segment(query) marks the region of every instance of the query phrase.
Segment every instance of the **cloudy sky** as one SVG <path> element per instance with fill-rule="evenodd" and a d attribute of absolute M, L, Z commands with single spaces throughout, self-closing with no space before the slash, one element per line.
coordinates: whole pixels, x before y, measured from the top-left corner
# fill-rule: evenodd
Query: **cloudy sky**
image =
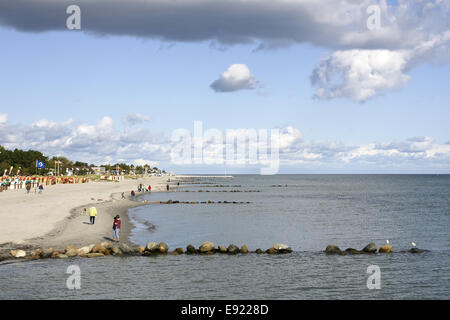
<path fill-rule="evenodd" d="M 8 148 L 38 149 L 50 156 L 63 155 L 75 160 L 98 163 L 124 161 L 139 164 L 149 163 L 178 172 L 255 172 L 255 166 L 195 165 L 175 165 L 171 159 L 173 130 L 183 128 L 193 132 L 194 120 L 202 121 L 204 129 L 247 129 L 280 130 L 280 173 L 450 173 L 450 0 L 421 1 L 341 0 L 127 0 L 33 0 L 0 0 L 0 71 L 0 144 Z M 75 3 L 81 8 L 81 30 L 68 30 L 66 9 Z"/>

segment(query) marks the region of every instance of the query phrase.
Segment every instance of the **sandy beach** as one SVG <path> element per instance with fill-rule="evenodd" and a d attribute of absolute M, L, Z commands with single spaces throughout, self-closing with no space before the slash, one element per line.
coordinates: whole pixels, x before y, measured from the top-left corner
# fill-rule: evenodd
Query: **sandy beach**
<path fill-rule="evenodd" d="M 121 215 L 122 220 L 121 241 L 128 242 L 128 235 L 132 226 L 128 221 L 126 214 L 127 209 L 144 204 L 129 199 L 130 191 L 134 189 L 138 197 L 137 188 L 139 184 L 152 185 L 152 192 L 165 191 L 168 178 L 174 177 L 149 177 L 137 179 L 128 179 L 118 182 L 107 181 L 91 182 L 83 184 L 59 184 L 46 187 L 42 194 L 35 193 L 33 189 L 28 195 L 25 190 L 11 190 L 0 193 L 1 206 L 0 213 L 0 218 L 2 222 L 2 231 L 0 235 L 0 246 L 6 247 L 19 245 L 34 247 L 47 247 L 62 248 L 68 245 L 81 246 L 101 242 L 112 238 L 112 225 L 113 217 L 117 214 Z M 88 208 L 94 205 L 99 212 L 94 225 L 89 224 L 89 216 L 80 214 L 83 208 Z M 125 192 L 127 199 L 121 199 L 121 193 Z"/>

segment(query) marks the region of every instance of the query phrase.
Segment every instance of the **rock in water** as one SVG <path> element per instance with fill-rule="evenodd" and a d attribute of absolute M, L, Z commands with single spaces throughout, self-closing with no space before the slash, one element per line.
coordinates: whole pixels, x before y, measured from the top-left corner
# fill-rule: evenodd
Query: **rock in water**
<path fill-rule="evenodd" d="M 344 251 L 347 253 L 351 255 L 358 254 L 362 254 L 363 252 L 359 250 L 352 248 L 348 248 Z"/>
<path fill-rule="evenodd" d="M 194 246 L 192 245 L 188 245 L 186 249 L 187 253 L 190 254 L 195 254 L 197 252 Z"/>
<path fill-rule="evenodd" d="M 105 241 L 100 244 L 106 249 L 109 250 L 112 248 L 112 245 L 113 247 L 112 243 L 108 242 L 109 241 Z"/>
<path fill-rule="evenodd" d="M 167 244 L 164 242 L 160 242 L 162 243 L 159 243 L 158 247 L 159 253 L 163 253 L 163 254 L 168 252 L 169 248 Z"/>
<path fill-rule="evenodd" d="M 268 254 L 275 254 L 276 252 L 275 248 L 272 247 L 272 248 L 267 249 L 266 252 Z"/>
<path fill-rule="evenodd" d="M 208 252 L 213 250 L 215 246 L 214 243 L 213 243 L 209 241 L 204 241 L 206 242 L 203 242 L 199 249 L 200 252 L 203 253 Z"/>
<path fill-rule="evenodd" d="M 125 254 L 131 254 L 133 251 L 131 247 L 130 247 L 126 244 L 125 243 L 121 243 L 119 246 L 120 250 Z"/>
<path fill-rule="evenodd" d="M 226 253 L 227 252 L 227 248 L 221 245 L 219 245 L 218 248 L 220 253 Z"/>
<path fill-rule="evenodd" d="M 179 254 L 183 254 L 184 253 L 184 249 L 182 248 L 176 248 L 175 251 Z"/>
<path fill-rule="evenodd" d="M 370 243 L 365 247 L 363 248 L 363 252 L 368 253 L 376 253 L 377 249 L 377 247 L 375 243 Z"/>
<path fill-rule="evenodd" d="M 90 249 L 89 246 L 86 246 L 78 249 L 78 254 L 81 255 L 88 255 L 86 254 L 90 253 Z"/>
<path fill-rule="evenodd" d="M 150 242 L 150 244 L 149 242 L 145 248 L 145 251 L 154 252 L 155 252 L 159 249 L 159 245 L 155 242 Z"/>
<path fill-rule="evenodd" d="M 239 249 L 236 245 L 232 244 L 230 244 L 227 250 L 229 254 L 235 254 L 239 253 Z"/>
<path fill-rule="evenodd" d="M 57 257 L 59 259 L 66 259 L 69 257 L 65 254 L 58 254 Z"/>
<path fill-rule="evenodd" d="M 416 247 L 412 248 L 408 251 L 411 253 L 420 253 L 427 252 L 430 250 L 415 248 Z"/>
<path fill-rule="evenodd" d="M 96 246 L 95 244 L 91 251 L 93 253 L 100 253 L 104 254 L 108 251 L 107 250 L 105 247 L 100 244 L 96 244 Z"/>
<path fill-rule="evenodd" d="M 122 254 L 122 252 L 119 247 L 113 246 L 111 249 L 112 254 L 114 255 L 118 255 Z"/>
<path fill-rule="evenodd" d="M 256 252 L 258 254 L 262 254 L 263 252 L 260 248 L 256 249 L 255 253 Z"/>
<path fill-rule="evenodd" d="M 46 248 L 48 249 L 43 249 L 40 254 L 41 258 L 45 259 L 47 258 L 51 258 L 52 254 L 53 254 L 54 250 L 53 248 Z"/>
<path fill-rule="evenodd" d="M 18 258 L 24 257 L 26 256 L 26 252 L 23 250 L 11 250 L 10 253 L 13 257 Z"/>
<path fill-rule="evenodd" d="M 325 253 L 330 254 L 341 254 L 342 251 L 341 250 L 338 246 L 334 245 L 328 245 L 325 250 Z"/>
<path fill-rule="evenodd" d="M 378 252 L 381 253 L 392 253 L 393 251 L 393 249 L 391 245 L 389 244 L 384 244 L 386 245 L 382 245 L 379 249 Z"/>
<path fill-rule="evenodd" d="M 249 253 L 248 247 L 244 244 L 244 246 L 243 244 L 240 250 L 240 253 L 246 254 Z"/>
<path fill-rule="evenodd" d="M 76 249 L 69 249 L 69 250 L 65 252 L 65 255 L 68 257 L 74 257 L 78 255 L 78 250 Z"/>
<path fill-rule="evenodd" d="M 278 244 L 274 244 L 273 248 L 278 252 L 276 253 L 288 253 L 292 252 L 292 250 L 288 245 L 277 243 Z"/>
<path fill-rule="evenodd" d="M 99 257 L 103 257 L 105 255 L 101 253 L 90 253 L 86 256 L 89 258 Z"/>

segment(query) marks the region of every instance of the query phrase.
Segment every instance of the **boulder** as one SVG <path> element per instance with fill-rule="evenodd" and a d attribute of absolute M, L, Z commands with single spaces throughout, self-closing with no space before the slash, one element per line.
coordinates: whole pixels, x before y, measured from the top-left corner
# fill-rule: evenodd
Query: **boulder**
<path fill-rule="evenodd" d="M 170 251 L 169 255 L 179 255 L 179 253 L 175 250 L 171 252 Z"/>
<path fill-rule="evenodd" d="M 102 253 L 90 253 L 86 256 L 89 258 L 99 257 L 103 257 L 105 255 Z"/>
<path fill-rule="evenodd" d="M 377 249 L 377 247 L 375 243 L 370 243 L 365 247 L 363 248 L 363 252 L 368 253 L 376 253 Z"/>
<path fill-rule="evenodd" d="M 384 244 L 386 245 L 382 245 L 378 250 L 379 253 L 392 253 L 393 251 L 392 245 L 388 244 Z"/>
<path fill-rule="evenodd" d="M 54 251 L 54 249 L 52 248 L 46 248 L 48 249 L 43 249 L 40 254 L 41 258 L 45 259 L 47 258 L 51 258 Z"/>
<path fill-rule="evenodd" d="M 65 254 L 58 254 L 56 257 L 56 258 L 61 259 L 66 259 L 69 257 Z"/>
<path fill-rule="evenodd" d="M 328 245 L 325 250 L 325 253 L 330 254 L 341 254 L 342 251 L 341 250 L 338 246 L 334 245 Z"/>
<path fill-rule="evenodd" d="M 248 247 L 244 244 L 244 246 L 243 244 L 240 250 L 240 253 L 245 254 L 249 253 Z"/>
<path fill-rule="evenodd" d="M 122 254 L 122 252 L 120 248 L 116 246 L 113 246 L 111 249 L 112 254 L 114 255 L 118 255 Z"/>
<path fill-rule="evenodd" d="M 65 255 L 68 257 L 74 257 L 78 255 L 78 250 L 76 249 L 69 249 L 69 250 L 65 252 Z"/>
<path fill-rule="evenodd" d="M 155 242 L 150 242 L 146 245 L 145 250 L 145 251 L 154 252 L 155 252 L 159 249 L 159 245 Z"/>
<path fill-rule="evenodd" d="M 159 253 L 163 253 L 163 254 L 168 252 L 169 248 L 167 244 L 164 242 L 162 242 L 158 244 L 158 249 Z"/>
<path fill-rule="evenodd" d="M 37 260 L 40 259 L 40 255 L 38 254 L 33 254 L 32 257 L 33 260 Z"/>
<path fill-rule="evenodd" d="M 353 248 L 347 248 L 345 251 L 346 253 L 351 255 L 358 254 L 363 254 L 363 251 L 358 250 Z"/>
<path fill-rule="evenodd" d="M 182 248 L 176 248 L 175 251 L 180 254 L 183 254 L 184 253 L 184 249 Z"/>
<path fill-rule="evenodd" d="M 267 255 L 268 254 L 275 254 L 276 252 L 276 251 L 273 247 L 266 250 Z"/>
<path fill-rule="evenodd" d="M 275 243 L 273 247 L 277 252 L 278 253 L 288 253 L 292 252 L 292 249 L 287 245 L 279 243 Z"/>
<path fill-rule="evenodd" d="M 218 248 L 219 252 L 222 253 L 227 253 L 227 248 L 225 246 L 219 245 Z"/>
<path fill-rule="evenodd" d="M 42 250 L 41 249 L 38 249 L 32 252 L 32 256 L 39 256 L 40 259 L 41 253 Z"/>
<path fill-rule="evenodd" d="M 235 254 L 239 253 L 239 249 L 236 245 L 232 244 L 230 244 L 227 250 L 228 253 L 231 254 Z"/>
<path fill-rule="evenodd" d="M 26 252 L 23 250 L 11 250 L 10 253 L 13 257 L 18 258 L 24 257 L 26 256 Z"/>
<path fill-rule="evenodd" d="M 197 251 L 193 245 L 188 245 L 186 249 L 187 253 L 189 254 L 193 254 L 197 252 Z"/>
<path fill-rule="evenodd" d="M 91 252 L 93 248 L 95 245 L 96 244 L 92 244 L 90 245 L 89 246 L 89 251 Z"/>
<path fill-rule="evenodd" d="M 122 252 L 122 253 L 126 254 L 130 254 L 134 251 L 133 250 L 131 247 L 124 243 L 121 243 L 119 246 L 119 247 Z"/>
<path fill-rule="evenodd" d="M 106 249 L 111 250 L 111 249 L 113 246 L 113 244 L 107 241 L 105 241 L 100 244 Z"/>
<path fill-rule="evenodd" d="M 78 254 L 81 255 L 85 255 L 89 253 L 90 253 L 90 249 L 89 246 L 84 246 L 86 247 L 82 247 L 78 249 Z"/>
<path fill-rule="evenodd" d="M 51 254 L 51 258 L 56 258 L 62 253 L 58 251 L 53 251 L 52 256 Z"/>
<path fill-rule="evenodd" d="M 416 247 L 412 248 L 408 251 L 411 253 L 420 253 L 427 252 L 430 250 L 415 248 Z"/>
<path fill-rule="evenodd" d="M 199 251 L 202 253 L 208 252 L 213 250 L 215 246 L 214 243 L 213 243 L 209 241 L 205 241 L 205 243 L 204 241 L 200 247 L 199 246 Z"/>
<path fill-rule="evenodd" d="M 256 252 L 258 254 L 262 254 L 263 252 L 260 248 L 256 249 L 255 253 Z"/>
<path fill-rule="evenodd" d="M 64 251 L 65 253 L 69 251 L 74 251 L 78 253 L 78 249 L 76 247 L 72 246 L 67 246 Z"/>
<path fill-rule="evenodd" d="M 91 251 L 91 253 L 100 253 L 105 254 L 107 250 L 105 247 L 100 244 L 95 244 L 97 245 L 94 245 Z"/>

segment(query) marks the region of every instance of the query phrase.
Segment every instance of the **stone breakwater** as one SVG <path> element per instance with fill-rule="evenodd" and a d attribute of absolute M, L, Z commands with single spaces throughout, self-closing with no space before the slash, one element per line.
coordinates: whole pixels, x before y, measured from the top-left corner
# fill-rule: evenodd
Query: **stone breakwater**
<path fill-rule="evenodd" d="M 50 259 L 64 259 L 76 257 L 91 258 L 111 255 L 115 256 L 120 255 L 145 256 L 161 255 L 178 255 L 182 254 L 193 255 L 202 255 L 225 254 L 233 255 L 238 254 L 286 254 L 294 252 L 289 245 L 278 243 L 274 244 L 272 247 L 265 250 L 259 248 L 254 251 L 250 251 L 244 243 L 241 247 L 233 244 L 226 246 L 220 245 L 216 246 L 213 242 L 207 241 L 203 242 L 198 248 L 190 244 L 185 248 L 176 248 L 171 251 L 165 242 L 150 242 L 145 246 L 133 246 L 123 243 L 113 243 L 106 241 L 79 248 L 72 246 L 68 246 L 63 250 L 59 250 L 52 248 L 42 248 L 31 250 L 20 249 L 14 250 L 10 250 L 8 255 L 0 256 L 0 261 L 4 260 L 18 258 L 27 260 Z M 344 255 L 390 253 L 394 252 L 390 244 L 386 244 L 378 248 L 375 243 L 370 243 L 360 250 L 349 248 L 342 250 L 337 245 L 328 245 L 324 251 L 327 255 Z M 399 253 L 421 253 L 429 251 L 427 250 L 414 247 L 412 249 L 399 251 Z"/>
<path fill-rule="evenodd" d="M 18 258 L 31 260 L 46 259 L 64 259 L 76 257 L 91 258 L 111 255 L 115 256 L 120 255 L 147 256 L 166 254 L 171 255 L 176 255 L 185 254 L 190 255 L 194 254 L 201 255 L 224 254 L 248 254 L 252 253 L 261 254 L 282 254 L 291 253 L 292 249 L 287 245 L 278 243 L 273 245 L 272 247 L 264 251 L 259 248 L 251 252 L 245 244 L 240 247 L 231 243 L 228 247 L 220 245 L 216 247 L 214 243 L 207 241 L 203 242 L 199 248 L 189 245 L 185 248 L 176 248 L 170 252 L 168 245 L 164 242 L 157 243 L 152 241 L 145 246 L 131 246 L 124 243 L 112 243 L 104 240 L 104 242 L 78 248 L 70 245 L 63 250 L 57 250 L 53 248 L 43 248 L 32 250 L 11 250 L 8 257 L 2 257 L 11 259 Z"/>
<path fill-rule="evenodd" d="M 375 243 L 370 243 L 360 250 L 352 248 L 348 248 L 342 251 L 337 245 L 329 244 L 324 251 L 327 254 L 345 255 L 366 254 L 385 253 L 389 254 L 394 253 L 392 245 L 388 244 L 383 245 L 378 248 Z M 408 250 L 402 250 L 398 253 L 421 253 L 429 251 L 425 249 L 421 249 L 414 247 Z"/>

